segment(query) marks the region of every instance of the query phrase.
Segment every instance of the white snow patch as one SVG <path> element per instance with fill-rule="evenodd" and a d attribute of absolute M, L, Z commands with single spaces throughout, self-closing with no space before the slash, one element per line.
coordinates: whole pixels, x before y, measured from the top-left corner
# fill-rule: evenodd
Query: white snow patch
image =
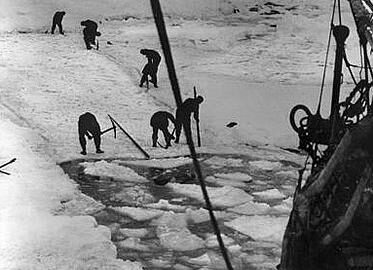
<path fill-rule="evenodd" d="M 146 209 L 139 207 L 132 207 L 124 206 L 122 207 L 108 207 L 111 209 L 123 215 L 129 216 L 131 218 L 138 221 L 143 221 L 152 219 L 161 216 L 165 212 L 160 210 L 154 209 Z"/>
<path fill-rule="evenodd" d="M 222 207 L 220 208 L 232 207 L 253 200 L 253 197 L 244 191 L 240 189 L 232 187 L 225 186 L 223 187 L 207 187 L 207 191 L 209 195 L 213 207 Z M 189 184 L 169 183 L 167 186 L 173 189 L 175 193 L 180 193 L 198 200 L 204 203 L 204 199 L 199 185 Z"/>
<path fill-rule="evenodd" d="M 257 161 L 250 161 L 249 164 L 254 167 L 260 169 L 269 171 L 278 169 L 282 167 L 282 164 L 279 162 L 270 161 L 264 160 L 261 160 Z"/>
<path fill-rule="evenodd" d="M 286 197 L 285 195 L 281 193 L 278 189 L 274 188 L 272 189 L 266 190 L 258 192 L 257 192 L 252 193 L 253 195 L 258 197 L 261 199 L 265 200 L 269 200 L 282 199 Z"/>
<path fill-rule="evenodd" d="M 240 214 L 249 215 L 263 215 L 267 213 L 270 209 L 270 207 L 268 204 L 264 203 L 251 202 L 247 202 L 247 203 L 237 206 L 236 207 L 227 209 L 227 211 L 229 211 Z"/>
<path fill-rule="evenodd" d="M 80 215 L 92 215 L 104 209 L 106 207 L 101 203 L 96 201 L 90 197 L 89 197 L 84 194 L 78 194 L 74 199 L 66 202 L 62 204 L 59 208 L 54 211 L 56 214 L 63 215 L 75 216 Z"/>
<path fill-rule="evenodd" d="M 116 164 L 110 163 L 104 160 L 96 162 L 84 162 L 79 164 L 85 167 L 84 172 L 90 175 L 110 177 L 123 181 L 126 181 L 140 183 L 145 183 L 149 181 L 147 179 L 139 175 L 131 169 L 127 167 Z"/>
<path fill-rule="evenodd" d="M 158 159 L 142 160 L 126 161 L 120 160 L 116 160 L 112 161 L 115 163 L 122 164 L 128 164 L 141 166 L 148 167 L 165 168 L 163 169 L 173 168 L 192 163 L 192 159 L 185 157 L 179 157 L 177 158 L 170 158 Z"/>
<path fill-rule="evenodd" d="M 258 216 L 257 216 L 242 216 L 232 221 L 224 223 L 225 225 L 253 238 L 254 240 L 259 241 L 266 241 L 280 243 L 282 240 L 283 234 L 285 230 L 288 221 L 287 217 Z"/>

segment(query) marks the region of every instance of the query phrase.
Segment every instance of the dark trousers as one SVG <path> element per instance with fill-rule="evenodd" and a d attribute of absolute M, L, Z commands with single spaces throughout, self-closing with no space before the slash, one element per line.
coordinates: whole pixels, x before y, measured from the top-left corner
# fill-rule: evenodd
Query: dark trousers
<path fill-rule="evenodd" d="M 89 50 L 91 49 L 91 45 L 96 45 L 96 31 L 94 31 L 90 29 L 84 28 L 83 31 L 84 41 L 87 49 Z"/>
<path fill-rule="evenodd" d="M 62 24 L 61 22 L 57 23 L 59 22 L 53 22 L 52 29 L 51 28 L 51 33 L 54 34 L 56 27 L 57 25 L 59 29 L 59 31 L 60 34 L 64 34 L 63 31 Z"/>
<path fill-rule="evenodd" d="M 86 141 L 85 136 L 88 136 L 88 132 L 92 135 L 96 149 L 96 151 L 100 151 L 101 138 L 101 134 L 100 127 L 97 122 L 87 117 L 80 117 L 78 122 L 78 126 L 79 140 L 82 150 L 82 151 L 86 152 Z"/>
<path fill-rule="evenodd" d="M 148 89 L 149 85 L 148 75 L 150 74 L 147 73 L 143 73 L 143 74 L 140 81 L 140 87 L 142 87 L 145 82 Z"/>
<path fill-rule="evenodd" d="M 176 130 L 176 136 L 175 143 L 178 143 L 180 138 L 181 132 L 183 125 L 184 125 L 185 130 L 190 133 L 191 131 L 191 126 L 190 115 L 186 115 L 182 114 L 178 115 L 177 113 L 176 118 L 175 128 Z"/>
<path fill-rule="evenodd" d="M 164 136 L 164 138 L 166 142 L 166 147 L 172 146 L 170 142 L 173 136 L 169 132 L 167 127 L 157 127 L 153 126 L 153 133 L 152 135 L 153 147 L 155 147 L 157 146 L 158 134 L 158 130 L 161 130 Z"/>

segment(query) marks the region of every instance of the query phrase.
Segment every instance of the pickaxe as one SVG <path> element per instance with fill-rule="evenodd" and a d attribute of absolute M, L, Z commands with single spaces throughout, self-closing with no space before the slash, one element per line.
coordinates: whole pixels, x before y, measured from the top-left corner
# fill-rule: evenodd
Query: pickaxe
<path fill-rule="evenodd" d="M 16 158 L 14 158 L 8 162 L 4 164 L 0 165 L 0 169 L 16 161 Z M 5 174 L 10 175 L 10 173 L 0 170 L 0 174 L 1 173 Z"/>
<path fill-rule="evenodd" d="M 114 130 L 114 137 L 116 140 L 116 126 L 112 119 L 109 117 L 112 124 L 112 127 L 109 128 L 103 131 L 101 131 L 101 135 L 112 130 Z"/>

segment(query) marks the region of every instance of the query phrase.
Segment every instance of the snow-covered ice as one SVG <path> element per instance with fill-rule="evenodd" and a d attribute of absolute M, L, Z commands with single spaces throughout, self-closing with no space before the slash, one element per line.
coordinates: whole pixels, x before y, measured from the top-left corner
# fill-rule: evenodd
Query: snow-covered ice
<path fill-rule="evenodd" d="M 80 164 L 85 167 L 84 171 L 86 174 L 98 176 L 104 176 L 111 177 L 118 180 L 139 183 L 144 183 L 148 182 L 147 179 L 139 175 L 131 169 L 117 164 L 113 164 L 104 160 L 96 162 L 84 162 Z"/>
<path fill-rule="evenodd" d="M 214 207 L 218 207 L 225 208 L 234 206 L 245 203 L 245 202 L 252 201 L 253 197 L 244 191 L 240 189 L 233 187 L 227 186 L 222 187 L 207 187 L 208 192 L 211 202 Z M 202 202 L 204 201 L 203 195 L 202 195 L 200 186 L 193 184 L 186 184 L 170 183 L 166 186 L 168 186 L 174 190 L 174 192 L 183 194 L 198 200 Z"/>
<path fill-rule="evenodd" d="M 288 219 L 287 217 L 261 216 L 241 216 L 232 221 L 224 223 L 225 225 L 251 237 L 252 238 L 257 241 L 266 241 L 280 243 L 282 239 Z"/>

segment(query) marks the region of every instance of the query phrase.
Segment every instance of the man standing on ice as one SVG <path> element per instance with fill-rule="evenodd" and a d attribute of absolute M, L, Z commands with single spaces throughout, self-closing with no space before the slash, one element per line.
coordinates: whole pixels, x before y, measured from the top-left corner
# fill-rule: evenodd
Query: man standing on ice
<path fill-rule="evenodd" d="M 169 119 L 175 126 L 175 120 L 174 116 L 170 113 L 165 111 L 158 111 L 152 115 L 150 122 L 151 127 L 152 125 L 153 131 L 152 137 L 153 145 L 151 146 L 155 147 L 157 146 L 158 134 L 158 130 L 160 130 L 163 132 L 165 141 L 166 141 L 166 147 L 165 145 L 166 150 L 171 145 L 170 141 L 175 138 L 174 137 L 168 130 Z"/>
<path fill-rule="evenodd" d="M 54 14 L 53 19 L 51 31 L 51 34 L 55 34 L 54 33 L 56 26 L 58 26 L 60 35 L 61 34 L 64 35 L 62 24 L 62 20 L 64 16 L 66 13 L 63 11 L 58 11 Z"/>
<path fill-rule="evenodd" d="M 97 23 L 91 20 L 84 20 L 86 21 L 81 21 L 81 26 L 85 26 L 85 28 L 83 30 L 84 41 L 86 46 L 87 50 L 91 50 L 92 49 L 92 45 L 96 45 L 96 36 L 101 36 L 101 33 L 97 31 L 98 26 Z"/>
<path fill-rule="evenodd" d="M 86 112 L 86 113 L 80 116 L 78 121 L 78 125 L 79 139 L 82 150 L 80 154 L 85 155 L 87 154 L 86 149 L 86 141 L 85 136 L 87 136 L 89 140 L 93 137 L 96 149 L 96 153 L 105 153 L 100 149 L 101 139 L 101 130 L 96 118 L 92 113 Z"/>
<path fill-rule="evenodd" d="M 159 53 L 157 51 L 149 49 L 141 49 L 140 52 L 142 54 L 148 58 L 148 63 L 150 62 L 150 70 L 149 76 L 150 74 L 151 78 L 150 82 L 152 82 L 155 88 L 158 88 L 157 81 L 157 74 L 159 65 L 161 61 L 161 57 Z M 146 82 L 144 81 L 143 80 L 145 73 L 141 79 L 142 82 Z M 140 81 L 140 87 L 142 87 L 142 83 Z"/>
<path fill-rule="evenodd" d="M 190 98 L 186 99 L 176 111 L 176 126 L 175 124 L 176 132 L 176 136 L 175 143 L 179 143 L 180 136 L 182 127 L 183 125 L 187 132 L 191 132 L 191 124 L 190 119 L 192 112 L 196 122 L 199 122 L 199 106 L 203 101 L 204 100 L 202 96 L 198 96 L 195 98 Z"/>

